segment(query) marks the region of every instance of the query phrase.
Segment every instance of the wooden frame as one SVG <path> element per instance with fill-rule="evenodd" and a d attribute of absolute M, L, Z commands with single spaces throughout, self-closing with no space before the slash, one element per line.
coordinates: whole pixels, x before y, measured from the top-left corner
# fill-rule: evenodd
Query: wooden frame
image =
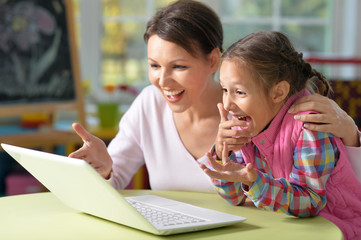
<path fill-rule="evenodd" d="M 54 129 L 54 124 L 53 120 L 55 115 L 62 111 L 75 111 L 77 114 L 77 121 L 84 126 L 86 125 L 84 105 L 84 99 L 82 91 L 80 72 L 77 50 L 75 41 L 73 12 L 71 0 L 59 0 L 58 3 L 64 3 L 65 9 L 65 14 L 69 49 L 70 53 L 71 71 L 74 83 L 74 99 L 62 101 L 44 102 L 36 102 L 16 104 L 0 104 L 0 118 L 2 117 L 21 116 L 25 114 L 44 113 L 49 114 L 50 118 L 49 127 L 32 132 L 17 134 L 0 135 L 0 142 L 27 147 L 42 147 L 46 151 L 51 151 L 54 146 L 63 144 L 70 145 L 78 144 L 82 142 L 81 138 L 73 131 L 62 131 Z M 39 0 L 38 4 L 48 2 L 48 0 Z"/>

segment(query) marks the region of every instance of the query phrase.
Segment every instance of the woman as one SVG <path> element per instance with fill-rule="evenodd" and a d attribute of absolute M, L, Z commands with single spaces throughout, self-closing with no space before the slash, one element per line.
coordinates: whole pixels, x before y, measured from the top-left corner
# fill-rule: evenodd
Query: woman
<path fill-rule="evenodd" d="M 204 153 L 210 150 L 216 137 L 218 125 L 220 120 L 216 104 L 222 100 L 222 91 L 214 76 L 219 66 L 223 40 L 223 32 L 221 23 L 218 17 L 210 8 L 203 4 L 195 1 L 178 1 L 162 9 L 148 22 L 144 38 L 147 44 L 149 69 L 149 79 L 152 84 L 144 89 L 121 119 L 118 134 L 109 144 L 107 153 L 104 143 L 87 133 L 78 124 L 74 124 L 74 128 L 85 142 L 83 147 L 70 155 L 70 157 L 81 158 L 87 161 L 107 180 L 110 176 L 113 186 L 119 189 L 126 187 L 134 174 L 145 162 L 149 175 L 150 186 L 154 190 L 182 190 L 208 192 L 213 192 L 213 186 L 209 179 L 201 170 L 198 165 L 204 159 Z"/>
<path fill-rule="evenodd" d="M 178 190 L 208 192 L 215 192 L 213 185 L 210 180 L 197 165 L 208 160 L 203 154 L 211 149 L 215 141 L 220 120 L 217 104 L 222 101 L 222 90 L 214 76 L 220 64 L 220 53 L 222 52 L 223 34 L 222 26 L 218 16 L 207 6 L 199 2 L 186 0 L 176 2 L 158 11 L 148 23 L 144 37 L 148 49 L 149 79 L 152 85 L 145 88 L 136 99 L 120 121 L 118 134 L 110 143 L 107 149 L 103 141 L 90 134 L 79 124 L 74 123 L 73 128 L 84 141 L 84 145 L 78 150 L 68 156 L 84 159 L 98 171 L 105 179 L 109 179 L 115 188 L 121 189 L 127 186 L 132 177 L 142 165 L 146 164 L 148 170 L 150 186 L 152 190 Z M 244 142 L 248 142 L 249 138 L 243 138 Z"/>

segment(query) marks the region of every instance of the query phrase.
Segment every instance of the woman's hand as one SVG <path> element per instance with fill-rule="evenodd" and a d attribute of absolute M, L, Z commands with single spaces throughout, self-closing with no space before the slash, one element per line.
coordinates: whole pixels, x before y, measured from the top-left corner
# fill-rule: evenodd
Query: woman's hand
<path fill-rule="evenodd" d="M 76 151 L 70 154 L 69 157 L 74 158 L 83 159 L 93 167 L 100 175 L 106 179 L 110 177 L 112 166 L 112 160 L 107 150 L 105 143 L 100 139 L 92 135 L 87 131 L 81 125 L 77 123 L 73 123 L 72 127 L 76 132 L 82 139 L 84 143 L 82 147 Z"/>
<path fill-rule="evenodd" d="M 241 164 L 233 162 L 228 160 L 228 148 L 226 143 L 224 143 L 222 154 L 222 164 L 218 163 L 211 155 L 210 153 L 207 153 L 207 156 L 214 170 L 213 171 L 205 166 L 206 165 L 201 164 L 201 167 L 206 174 L 211 178 L 224 180 L 232 182 L 240 182 L 251 187 L 257 179 L 257 173 L 250 162 L 245 166 Z"/>
<path fill-rule="evenodd" d="M 216 152 L 218 159 L 222 155 L 224 143 L 228 143 L 227 144 L 229 151 L 237 151 L 247 143 L 251 141 L 252 133 L 252 129 L 250 125 L 249 125 L 247 121 L 239 120 L 228 120 L 228 112 L 224 108 L 222 102 L 216 105 L 218 107 L 221 119 L 219 126 L 215 147 L 216 147 Z"/>
<path fill-rule="evenodd" d="M 360 141 L 358 136 L 357 127 L 353 119 L 334 102 L 333 100 L 321 95 L 317 94 L 313 94 L 304 97 L 299 100 L 290 108 L 289 113 L 295 114 L 299 112 L 306 111 L 315 111 L 320 113 L 318 114 L 301 114 L 293 116 L 297 120 L 305 122 L 304 127 L 311 130 L 315 131 L 324 132 L 329 132 L 334 135 L 341 138 L 344 144 L 347 146 L 360 147 Z"/>

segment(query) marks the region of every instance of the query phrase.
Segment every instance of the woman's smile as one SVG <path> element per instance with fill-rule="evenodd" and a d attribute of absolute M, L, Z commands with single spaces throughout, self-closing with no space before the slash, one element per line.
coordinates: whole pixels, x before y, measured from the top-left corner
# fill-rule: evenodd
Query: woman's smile
<path fill-rule="evenodd" d="M 164 90 L 163 88 L 163 91 L 164 95 L 169 102 L 174 103 L 180 101 L 182 98 L 184 92 L 185 92 L 184 88 L 183 90 Z"/>

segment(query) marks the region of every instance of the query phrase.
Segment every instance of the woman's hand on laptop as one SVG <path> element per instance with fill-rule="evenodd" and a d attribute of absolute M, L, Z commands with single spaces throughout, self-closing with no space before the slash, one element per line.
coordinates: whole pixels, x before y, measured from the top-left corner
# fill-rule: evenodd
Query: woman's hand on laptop
<path fill-rule="evenodd" d="M 74 158 L 85 160 L 89 164 L 103 177 L 106 179 L 109 179 L 112 167 L 112 160 L 108 152 L 105 144 L 102 140 L 95 136 L 91 134 L 81 125 L 77 123 L 73 123 L 72 126 L 75 131 L 82 139 L 84 143 L 82 147 L 69 155 L 69 157 Z"/>

